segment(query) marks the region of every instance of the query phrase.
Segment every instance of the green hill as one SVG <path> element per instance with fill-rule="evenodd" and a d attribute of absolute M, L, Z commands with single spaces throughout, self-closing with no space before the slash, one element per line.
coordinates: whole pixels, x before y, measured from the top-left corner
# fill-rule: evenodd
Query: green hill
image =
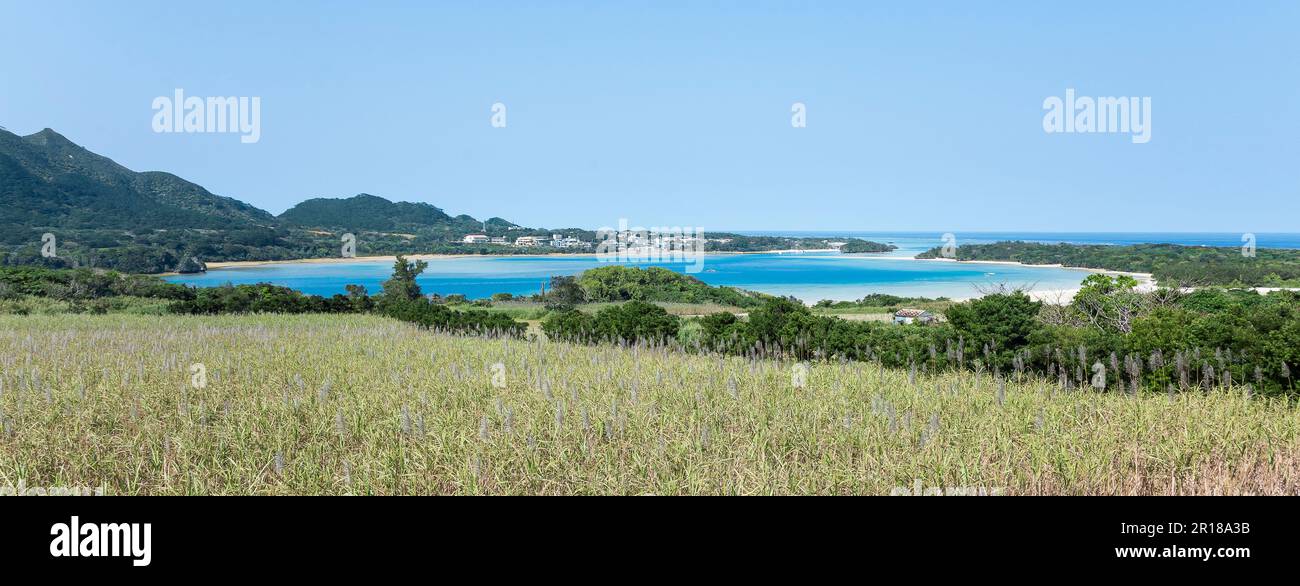
<path fill-rule="evenodd" d="M 425 203 L 393 202 L 378 196 L 363 193 L 350 198 L 342 199 L 315 198 L 301 202 L 278 216 L 279 220 L 287 225 L 309 227 L 327 227 L 354 230 L 394 231 L 427 229 L 433 227 L 450 227 L 456 225 L 470 225 L 470 229 L 479 227 L 479 223 L 468 216 L 462 216 L 465 220 L 451 217 L 435 206 Z"/>
<path fill-rule="evenodd" d="M 465 234 L 483 232 L 517 235 L 551 232 L 527 230 L 496 216 L 484 222 L 467 215 L 452 216 L 428 203 L 393 202 L 367 193 L 344 199 L 317 198 L 302 202 L 277 217 L 237 199 L 216 195 L 196 184 L 164 172 L 136 172 L 76 144 L 49 128 L 25 137 L 0 129 L 0 264 L 44 266 L 58 268 L 89 266 L 137 273 L 204 271 L 206 261 L 280 260 L 339 255 L 341 233 L 352 232 L 358 235 L 357 254 L 387 254 L 425 252 L 488 253 L 485 247 L 470 249 L 460 243 Z M 49 259 L 40 254 L 43 233 L 56 236 L 57 256 Z"/>
<path fill-rule="evenodd" d="M 49 128 L 25 137 L 0 129 L 0 264 L 59 268 L 96 267 L 129 273 L 192 272 L 206 270 L 205 262 L 285 260 L 339 256 L 341 235 L 355 233 L 358 256 L 424 253 L 489 254 L 533 253 L 537 250 L 498 244 L 465 244 L 463 236 L 481 232 L 511 242 L 517 237 L 563 235 L 593 243 L 597 235 L 591 230 L 526 228 L 495 216 L 483 222 L 468 215 L 453 216 L 428 203 L 397 202 L 365 193 L 347 198 L 315 198 L 297 204 L 278 217 L 237 199 L 216 195 L 194 183 L 165 172 L 136 172 L 78 145 Z M 827 248 L 827 240 L 712 233 L 707 247 L 711 251 L 749 251 Z M 48 258 L 40 253 L 45 232 L 55 236 L 58 255 Z"/>
<path fill-rule="evenodd" d="M 224 229 L 243 226 L 269 226 L 276 222 L 271 214 L 232 198 L 217 196 L 200 186 L 164 172 L 135 172 L 77 145 L 50 129 L 23 137 L 0 130 L 0 198 L 6 203 L 0 219 L 6 228 L 57 229 L 98 229 L 145 230 L 168 229 Z"/>

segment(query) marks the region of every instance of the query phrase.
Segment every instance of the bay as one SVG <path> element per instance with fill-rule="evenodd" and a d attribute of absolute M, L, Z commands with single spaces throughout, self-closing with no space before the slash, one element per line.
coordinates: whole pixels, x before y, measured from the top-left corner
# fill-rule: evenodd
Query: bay
<path fill-rule="evenodd" d="M 707 254 L 702 271 L 692 275 L 707 283 L 795 297 L 809 303 L 822 299 L 853 300 L 870 293 L 962 299 L 980 296 L 981 292 L 999 286 L 1022 288 L 1040 292 L 1075 290 L 1089 272 L 1080 269 L 918 260 L 911 258 L 920 252 L 943 244 L 943 234 L 938 232 L 772 231 L 745 234 L 814 237 L 855 237 L 896 244 L 900 249 L 881 255 L 846 255 L 830 252 L 734 254 Z M 437 257 L 428 260 L 430 268 L 417 280 L 425 293 L 460 294 L 472 299 L 488 297 L 496 293 L 526 295 L 538 292 L 551 275 L 574 275 L 605 264 L 592 255 L 552 255 L 548 256 L 483 256 Z M 299 262 L 218 268 L 202 274 L 169 276 L 166 280 L 198 286 L 267 283 L 290 287 L 306 293 L 326 296 L 344 292 L 346 284 L 360 284 L 374 294 L 392 272 L 392 261 L 358 260 L 349 262 Z M 953 234 L 959 245 L 1012 240 L 1090 244 L 1127 244 L 1150 242 L 1213 246 L 1240 246 L 1242 235 L 1231 233 L 1059 233 L 974 232 Z M 1300 234 L 1257 234 L 1258 247 L 1300 248 Z M 659 266 L 686 273 L 686 263 L 639 263 L 634 266 Z"/>

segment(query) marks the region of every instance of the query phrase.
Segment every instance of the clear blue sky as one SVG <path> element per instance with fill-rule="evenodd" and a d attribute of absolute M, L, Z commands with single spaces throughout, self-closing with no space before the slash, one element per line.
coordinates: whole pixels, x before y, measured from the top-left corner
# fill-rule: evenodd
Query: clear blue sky
<path fill-rule="evenodd" d="M 449 211 L 549 227 L 614 225 L 621 216 L 641 225 L 690 225 L 713 229 L 1148 231 L 1300 232 L 1300 2 L 875 2 L 457 2 L 80 2 L 0 0 L 0 125 L 23 135 L 48 127 L 135 170 L 165 170 L 276 213 L 303 199 L 370 193 L 394 199 L 431 202 Z M 258 144 L 242 144 L 234 135 L 154 134 L 151 101 L 180 87 L 190 96 L 261 96 L 263 133 Z M 1042 101 L 1069 88 L 1084 96 L 1151 96 L 1152 140 L 1134 145 L 1126 135 L 1045 134 Z M 790 107 L 796 101 L 808 104 L 808 128 L 791 128 Z M 490 127 L 491 103 L 508 106 L 508 128 Z"/>

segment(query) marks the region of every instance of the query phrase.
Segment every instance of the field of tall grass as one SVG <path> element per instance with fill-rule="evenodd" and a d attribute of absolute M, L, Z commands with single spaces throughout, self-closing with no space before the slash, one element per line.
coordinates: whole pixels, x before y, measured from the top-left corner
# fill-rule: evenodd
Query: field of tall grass
<path fill-rule="evenodd" d="M 0 317 L 0 486 L 103 486 L 107 494 L 888 494 L 906 491 L 1038 494 L 1296 493 L 1300 485 L 1300 414 L 1288 400 L 1247 396 L 1242 389 L 1137 396 L 1061 390 L 1043 380 L 1002 381 L 977 373 L 931 375 L 881 369 L 870 363 L 787 363 L 684 354 L 652 348 L 596 347 L 444 336 L 385 318 L 364 315 L 230 316 L 31 315 Z"/>

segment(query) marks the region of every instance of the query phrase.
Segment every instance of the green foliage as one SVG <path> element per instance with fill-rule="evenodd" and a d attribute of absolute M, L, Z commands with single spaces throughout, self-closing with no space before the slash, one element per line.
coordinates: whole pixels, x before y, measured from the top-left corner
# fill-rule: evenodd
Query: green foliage
<path fill-rule="evenodd" d="M 1104 330 L 1125 333 L 1131 330 L 1133 319 L 1142 314 L 1146 308 L 1148 297 L 1135 291 L 1139 281 L 1127 275 L 1112 276 L 1103 274 L 1092 274 L 1083 280 L 1081 288 L 1072 301 L 1071 305 L 1084 319 L 1087 324 Z"/>
<path fill-rule="evenodd" d="M 1270 286 L 1283 286 L 1300 283 L 1300 250 L 1259 248 L 1254 257 L 1245 256 L 1238 247 L 1196 247 L 1167 244 L 1143 244 L 1122 246 L 1030 243 L 1026 242 L 999 242 L 991 244 L 964 245 L 957 248 L 957 260 L 1014 261 L 1029 264 L 1061 264 L 1065 266 L 1102 269 L 1129 272 L 1152 273 L 1159 282 L 1171 286 L 1187 285 Z M 935 248 L 921 254 L 916 258 L 940 258 L 942 248 Z"/>
<path fill-rule="evenodd" d="M 350 198 L 340 199 L 316 198 L 301 202 L 281 214 L 278 218 L 287 224 L 305 227 L 329 227 L 357 231 L 368 230 L 389 232 L 433 227 L 458 228 L 462 231 L 479 229 L 479 223 L 471 218 L 466 225 L 457 226 L 454 219 L 435 206 L 425 203 L 393 202 L 383 198 L 363 193 Z"/>
<path fill-rule="evenodd" d="M 817 302 L 814 306 L 814 310 L 822 313 L 835 314 L 851 314 L 892 313 L 900 309 L 907 308 L 922 309 L 937 313 L 945 313 L 948 307 L 953 304 L 952 300 L 946 297 L 933 298 L 915 297 L 906 297 L 877 293 L 871 293 L 855 301 L 834 301 L 825 299 Z"/>
<path fill-rule="evenodd" d="M 419 299 L 422 295 L 421 290 L 415 279 L 429 266 L 425 260 L 418 260 L 414 262 L 408 262 L 404 256 L 398 255 L 395 261 L 393 274 L 391 278 L 382 284 L 382 295 L 385 300 L 395 302 Z"/>
<path fill-rule="evenodd" d="M 839 248 L 840 252 L 848 254 L 857 253 L 879 253 L 892 251 L 897 249 L 897 246 L 886 244 L 854 238 L 846 241 L 844 245 Z"/>
<path fill-rule="evenodd" d="M 587 270 L 578 277 L 578 282 L 585 294 L 587 300 L 593 302 L 614 302 L 634 300 L 655 302 L 702 303 L 713 303 L 737 307 L 757 307 L 769 296 L 729 287 L 713 287 L 695 278 L 669 269 L 658 267 L 642 268 L 616 265 Z"/>
<path fill-rule="evenodd" d="M 89 269 L 55 269 L 27 266 L 20 267 L 0 266 L 0 286 L 12 297 L 25 295 L 61 299 L 91 299 L 113 296 L 127 296 L 179 300 L 193 297 L 192 290 L 182 285 L 169 283 L 156 277 L 135 275 L 125 275 L 112 271 Z"/>
<path fill-rule="evenodd" d="M 886 365 L 897 366 L 921 365 L 937 369 L 957 364 L 956 358 L 948 353 L 944 343 L 955 337 L 951 328 L 944 324 L 929 326 L 912 325 L 902 326 L 878 322 L 857 322 L 812 314 L 807 308 L 790 300 L 773 298 L 768 300 L 763 306 L 750 312 L 748 320 L 742 321 L 730 314 L 713 314 L 701 320 L 701 346 L 708 350 L 754 357 L 793 357 L 801 360 L 839 357 L 852 360 L 877 360 Z"/>
<path fill-rule="evenodd" d="M 546 309 L 555 311 L 567 311 L 587 301 L 586 294 L 575 276 L 553 276 L 550 281 L 550 290 L 545 296 Z"/>
<path fill-rule="evenodd" d="M 527 326 L 503 314 L 477 310 L 458 311 L 423 298 L 384 302 L 380 311 L 384 315 L 416 324 L 422 327 L 446 333 L 519 338 L 525 334 Z"/>
<path fill-rule="evenodd" d="M 971 343 L 979 346 L 986 365 L 995 368 L 1009 369 L 1015 351 L 1025 346 L 1039 324 L 1036 318 L 1042 306 L 1020 290 L 1007 294 L 993 294 L 962 304 L 953 305 L 945 315 L 959 336 Z"/>
<path fill-rule="evenodd" d="M 169 309 L 172 313 L 191 314 L 266 313 L 349 313 L 357 311 L 354 301 L 342 295 L 336 295 L 330 298 L 304 294 L 292 289 L 265 283 L 250 285 L 230 285 L 196 289 L 194 298 L 173 303 Z"/>
<path fill-rule="evenodd" d="M 550 339 L 587 343 L 603 342 L 625 343 L 646 342 L 662 344 L 675 339 L 680 325 L 680 318 L 668 314 L 666 310 L 658 306 L 640 301 L 631 301 L 604 308 L 592 315 L 574 310 L 556 312 L 543 321 L 543 330 Z"/>

